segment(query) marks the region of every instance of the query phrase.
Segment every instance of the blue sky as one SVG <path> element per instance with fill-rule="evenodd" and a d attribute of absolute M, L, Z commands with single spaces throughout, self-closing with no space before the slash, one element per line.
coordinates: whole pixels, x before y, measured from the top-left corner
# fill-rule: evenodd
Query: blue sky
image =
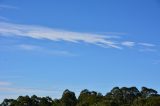
<path fill-rule="evenodd" d="M 0 100 L 7 98 L 15 98 L 21 95 L 30 95 L 35 94 L 39 96 L 50 96 L 54 98 L 59 98 L 64 90 L 68 89 L 75 91 L 77 95 L 81 90 L 86 89 L 98 91 L 104 94 L 110 90 L 113 86 L 128 86 L 126 87 L 135 86 L 139 88 L 143 86 L 154 88 L 160 91 L 159 84 L 160 86 L 160 54 L 159 56 L 160 48 L 160 2 L 156 0 L 81 0 L 21 0 L 0 0 L 0 76 Z"/>

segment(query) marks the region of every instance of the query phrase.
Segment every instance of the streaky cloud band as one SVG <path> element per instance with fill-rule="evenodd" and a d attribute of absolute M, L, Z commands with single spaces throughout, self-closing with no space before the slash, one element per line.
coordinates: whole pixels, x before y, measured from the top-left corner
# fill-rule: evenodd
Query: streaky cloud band
<path fill-rule="evenodd" d="M 96 45 L 100 45 L 113 48 L 121 49 L 121 47 L 117 45 L 117 43 L 112 40 L 110 40 L 107 36 L 98 34 L 86 33 L 75 32 L 60 30 L 55 29 L 51 28 L 38 26 L 30 25 L 12 24 L 10 23 L 0 22 L 0 33 L 1 35 L 14 36 L 19 36 L 30 37 L 36 39 L 46 39 L 54 41 L 64 41 L 76 43 L 83 42 Z"/>
<path fill-rule="evenodd" d="M 148 43 L 144 42 L 138 42 L 126 40 L 121 41 L 117 40 L 117 36 L 115 39 L 115 35 L 101 34 L 88 33 L 78 32 L 69 31 L 46 27 L 34 25 L 15 24 L 7 22 L 1 21 L 0 21 L 0 36 L 14 36 L 29 37 L 35 39 L 45 39 L 53 41 L 62 41 L 76 43 L 82 43 L 82 42 L 90 44 L 99 46 L 104 48 L 108 48 L 123 49 L 123 47 L 128 47 L 128 48 L 141 46 L 141 47 L 145 48 L 150 49 L 156 46 L 155 45 L 155 44 Z"/>

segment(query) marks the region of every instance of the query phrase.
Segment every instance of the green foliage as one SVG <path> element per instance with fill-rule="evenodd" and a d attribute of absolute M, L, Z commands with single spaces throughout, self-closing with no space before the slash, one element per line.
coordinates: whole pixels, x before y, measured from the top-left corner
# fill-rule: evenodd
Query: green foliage
<path fill-rule="evenodd" d="M 86 89 L 82 91 L 81 91 L 80 95 L 78 99 L 78 102 L 77 106 L 93 106 L 91 105 L 96 106 L 97 103 L 100 102 L 103 97 L 101 93 L 98 93 L 94 91 L 90 91 Z"/>
<path fill-rule="evenodd" d="M 62 96 L 61 101 L 62 106 L 76 106 L 77 102 L 77 100 L 74 92 L 72 92 L 67 89 L 67 90 L 64 91 Z"/>
<path fill-rule="evenodd" d="M 131 88 L 124 87 L 120 88 L 118 87 L 114 87 L 113 89 L 104 96 L 100 93 L 94 91 L 90 91 L 86 89 L 81 91 L 79 96 L 78 99 L 76 98 L 75 93 L 69 90 L 68 89 L 63 92 L 61 99 L 53 99 L 49 97 L 37 97 L 36 95 L 30 96 L 32 97 L 26 96 L 19 96 L 16 100 L 12 99 L 4 99 L 4 100 L 0 105 L 1 106 L 160 106 L 160 96 L 157 92 L 156 90 L 144 87 L 143 86 L 140 92 L 136 87 L 129 87 Z"/>

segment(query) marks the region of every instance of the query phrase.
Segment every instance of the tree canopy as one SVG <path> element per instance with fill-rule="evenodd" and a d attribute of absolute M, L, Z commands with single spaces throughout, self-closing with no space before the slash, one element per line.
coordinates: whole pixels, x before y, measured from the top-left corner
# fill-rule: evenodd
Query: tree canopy
<path fill-rule="evenodd" d="M 136 87 L 124 87 L 120 88 L 118 87 L 114 87 L 112 90 L 105 95 L 102 95 L 101 93 L 94 91 L 90 91 L 86 89 L 82 90 L 77 98 L 76 97 L 75 93 L 67 89 L 63 92 L 62 97 L 59 99 L 53 99 L 49 97 L 37 97 L 36 95 L 30 96 L 32 97 L 26 96 L 20 96 L 16 99 L 4 99 L 0 106 L 160 106 L 160 96 L 156 90 L 150 88 L 144 87 L 139 91 Z"/>

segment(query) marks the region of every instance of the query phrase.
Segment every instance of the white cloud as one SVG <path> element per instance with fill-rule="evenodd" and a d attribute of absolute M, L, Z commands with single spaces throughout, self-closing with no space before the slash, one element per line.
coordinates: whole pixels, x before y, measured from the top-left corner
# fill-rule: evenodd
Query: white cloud
<path fill-rule="evenodd" d="M 56 92 L 54 93 L 58 92 L 56 91 L 45 89 L 40 89 L 26 88 L 20 88 L 6 87 L 0 87 L 0 92 L 5 92 L 18 93 L 27 93 L 25 94 L 30 93 L 28 94 L 33 93 L 53 93 Z"/>
<path fill-rule="evenodd" d="M 17 45 L 20 49 L 27 50 L 37 50 L 41 48 L 41 47 L 33 45 L 25 44 L 19 44 L 21 45 Z"/>
<path fill-rule="evenodd" d="M 156 49 L 155 48 L 156 45 L 149 43 L 138 43 L 138 44 L 141 48 L 138 50 L 141 52 L 156 52 L 158 50 Z"/>
<path fill-rule="evenodd" d="M 0 94 L 1 92 L 0 98 L 0 102 L 4 100 L 6 98 L 10 98 L 15 99 L 19 96 L 23 96 L 28 95 L 30 96 L 34 94 L 38 96 L 48 96 L 56 98 L 60 98 L 61 94 L 63 91 L 61 90 L 57 90 L 43 89 L 28 88 L 20 88 L 6 87 L 0 87 Z"/>
<path fill-rule="evenodd" d="M 50 55 L 63 56 L 79 56 L 77 54 L 73 54 L 73 53 L 67 51 L 57 50 L 47 50 L 46 53 Z"/>
<path fill-rule="evenodd" d="M 44 48 L 40 46 L 34 45 L 24 44 L 20 44 L 18 45 L 14 45 L 14 47 L 16 47 L 21 50 L 32 51 L 40 53 L 39 52 L 46 54 L 60 56 L 78 56 L 68 51 L 62 50 L 52 50 Z"/>
<path fill-rule="evenodd" d="M 51 96 L 49 97 L 60 98 L 61 96 L 63 91 L 61 90 L 56 90 L 42 89 L 25 88 L 1 88 L 0 86 L 0 94 L 1 92 L 0 98 L 0 102 L 2 102 L 5 98 L 10 99 L 15 99 L 19 97 L 19 96 L 23 96 L 30 95 L 28 96 L 36 95 L 40 97 Z M 4 93 L 5 92 L 7 93 Z"/>
<path fill-rule="evenodd" d="M 139 43 L 139 45 L 149 47 L 154 47 L 156 45 L 149 43 Z"/>
<path fill-rule="evenodd" d="M 0 81 L 0 86 L 8 86 L 12 85 L 12 83 L 3 81 Z"/>
<path fill-rule="evenodd" d="M 135 46 L 135 42 L 127 41 L 125 41 L 121 43 L 123 46 L 131 47 Z"/>
<path fill-rule="evenodd" d="M 117 45 L 118 44 L 108 38 L 107 37 L 107 36 L 97 34 L 85 33 L 75 32 L 60 30 L 58 30 L 50 28 L 38 26 L 26 25 L 13 24 L 1 22 L 0 25 L 0 34 L 9 36 L 13 35 L 14 36 L 20 36 L 29 37 L 37 39 L 46 39 L 54 41 L 66 41 L 76 43 L 81 42 L 85 42 L 90 44 L 99 45 L 107 46 L 108 47 L 120 49 L 121 47 Z"/>
<path fill-rule="evenodd" d="M 19 9 L 17 7 L 9 5 L 4 4 L 0 4 L 0 10 L 3 9 Z"/>
<path fill-rule="evenodd" d="M 118 39 L 117 41 L 117 37 L 113 35 L 108 35 L 88 33 L 76 32 L 61 30 L 56 29 L 52 28 L 45 27 L 33 25 L 29 25 L 15 24 L 4 22 L 0 22 L 0 36 L 15 36 L 28 37 L 36 39 L 45 39 L 53 41 L 63 41 L 75 43 L 82 43 L 82 42 L 90 44 L 95 45 L 106 48 L 110 48 L 121 49 L 124 47 L 129 47 L 127 48 L 135 47 L 139 50 L 142 47 L 146 49 L 146 48 L 150 48 L 146 50 L 144 51 L 151 51 L 152 48 L 156 45 L 149 43 L 144 43 L 132 41 L 127 40 L 125 41 L 120 40 Z M 24 50 L 38 50 L 42 51 L 40 47 L 32 45 L 25 45 L 21 44 L 23 45 L 19 45 L 19 49 L 20 48 Z M 64 51 L 52 51 L 52 54 L 68 54 L 68 52 Z M 116 35 L 118 34 L 117 32 Z M 49 53 L 51 53 L 50 51 Z"/>
<path fill-rule="evenodd" d="M 53 88 L 53 89 L 33 88 L 24 87 L 18 88 L 20 87 L 14 87 L 16 86 L 9 82 L 0 81 L 0 95 L 1 93 L 0 98 L 0 102 L 3 101 L 4 98 L 15 98 L 21 95 L 30 95 L 37 94 L 35 95 L 47 96 L 45 95 L 49 96 L 54 95 L 54 97 L 57 96 L 55 97 L 60 97 L 60 95 L 63 90 L 61 89 Z M 9 96 L 11 97 L 8 97 Z"/>

